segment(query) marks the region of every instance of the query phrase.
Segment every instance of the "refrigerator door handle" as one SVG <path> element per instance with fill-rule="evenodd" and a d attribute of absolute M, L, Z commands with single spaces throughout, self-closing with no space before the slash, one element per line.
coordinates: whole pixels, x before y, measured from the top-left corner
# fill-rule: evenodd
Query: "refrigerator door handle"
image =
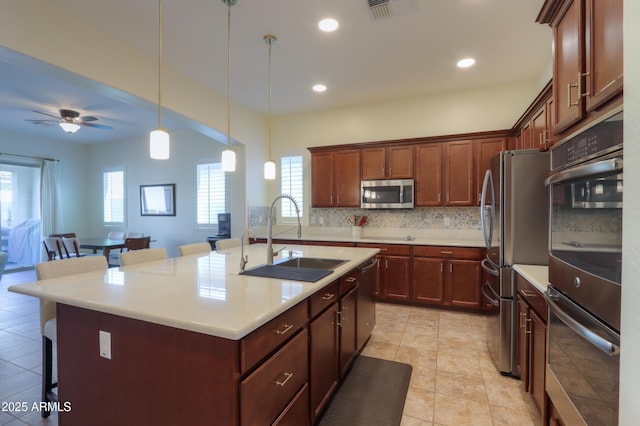
<path fill-rule="evenodd" d="M 500 298 L 495 295 L 495 292 L 487 282 L 484 282 L 481 287 L 481 292 L 484 298 L 493 306 L 498 306 L 500 305 L 499 300 Z M 484 289 L 488 289 L 490 293 L 494 294 L 496 297 L 495 299 L 488 294 Z"/>
<path fill-rule="evenodd" d="M 498 277 L 499 275 L 499 270 L 493 263 L 489 258 L 486 258 L 481 261 L 481 266 L 484 271 L 494 276 Z"/>
<path fill-rule="evenodd" d="M 487 170 L 485 174 L 481 195 L 480 212 L 481 225 L 486 247 L 487 249 L 491 248 L 493 233 L 493 229 L 495 221 L 495 196 L 493 186 L 493 180 L 491 170 Z M 485 204 L 488 195 L 490 195 L 489 203 Z M 490 221 L 487 223 L 487 218 Z"/>

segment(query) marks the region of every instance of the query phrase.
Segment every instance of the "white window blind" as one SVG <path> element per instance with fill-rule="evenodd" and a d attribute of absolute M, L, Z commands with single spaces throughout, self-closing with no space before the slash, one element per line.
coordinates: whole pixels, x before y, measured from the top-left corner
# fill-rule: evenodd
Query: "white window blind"
<path fill-rule="evenodd" d="M 303 156 L 287 156 L 280 159 L 281 169 L 280 173 L 281 179 L 281 186 L 280 190 L 282 194 L 290 194 L 296 201 L 300 209 L 300 217 L 303 217 L 304 191 Z M 283 218 L 296 218 L 295 206 L 287 199 L 281 199 L 281 211 L 280 216 Z"/>
<path fill-rule="evenodd" d="M 217 225 L 218 221 L 218 213 L 223 213 L 228 211 L 227 206 L 227 187 L 226 175 L 222 168 L 221 163 L 197 164 L 196 177 L 196 202 L 197 226 L 202 227 L 207 227 L 210 225 Z"/>
<path fill-rule="evenodd" d="M 124 170 L 119 170 L 115 171 L 103 172 L 103 222 L 106 224 L 120 224 L 124 223 L 125 200 L 124 173 Z"/>

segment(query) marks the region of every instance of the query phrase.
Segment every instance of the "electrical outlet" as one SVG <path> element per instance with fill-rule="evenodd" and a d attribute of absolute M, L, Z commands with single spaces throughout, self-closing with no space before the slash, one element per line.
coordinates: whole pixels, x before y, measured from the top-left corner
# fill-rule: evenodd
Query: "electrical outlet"
<path fill-rule="evenodd" d="M 448 216 L 444 216 L 444 224 L 445 226 L 449 226 L 450 224 L 450 217 Z"/>
<path fill-rule="evenodd" d="M 100 356 L 107 359 L 111 359 L 111 334 L 108 332 L 100 330 L 99 333 L 99 346 Z"/>

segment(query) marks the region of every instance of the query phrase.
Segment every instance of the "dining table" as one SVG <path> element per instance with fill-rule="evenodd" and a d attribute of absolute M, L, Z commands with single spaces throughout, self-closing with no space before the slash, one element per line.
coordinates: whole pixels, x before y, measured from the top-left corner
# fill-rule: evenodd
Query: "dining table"
<path fill-rule="evenodd" d="M 80 248 L 88 249 L 92 249 L 94 254 L 96 254 L 98 250 L 102 250 L 103 255 L 109 260 L 110 251 L 116 249 L 121 249 L 125 247 L 125 239 L 112 239 L 105 237 L 89 237 L 87 238 L 79 238 L 80 244 Z"/>

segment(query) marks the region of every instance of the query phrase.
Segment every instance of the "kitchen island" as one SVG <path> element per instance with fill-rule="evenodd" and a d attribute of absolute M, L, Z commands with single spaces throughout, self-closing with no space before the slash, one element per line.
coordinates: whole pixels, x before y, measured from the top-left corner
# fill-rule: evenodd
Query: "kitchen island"
<path fill-rule="evenodd" d="M 309 354 L 308 350 L 310 306 L 324 288 L 342 283 L 341 277 L 351 275 L 378 252 L 374 249 L 289 246 L 280 256 L 346 259 L 328 276 L 313 283 L 240 275 L 240 248 L 164 260 L 14 286 L 9 290 L 57 302 L 59 401 L 71 403 L 71 411 L 59 413 L 60 425 L 91 424 L 220 424 L 270 423 L 278 416 L 300 412 L 300 407 L 308 407 Z M 247 269 L 266 263 L 266 245 L 253 245 L 244 249 L 249 258 Z"/>

